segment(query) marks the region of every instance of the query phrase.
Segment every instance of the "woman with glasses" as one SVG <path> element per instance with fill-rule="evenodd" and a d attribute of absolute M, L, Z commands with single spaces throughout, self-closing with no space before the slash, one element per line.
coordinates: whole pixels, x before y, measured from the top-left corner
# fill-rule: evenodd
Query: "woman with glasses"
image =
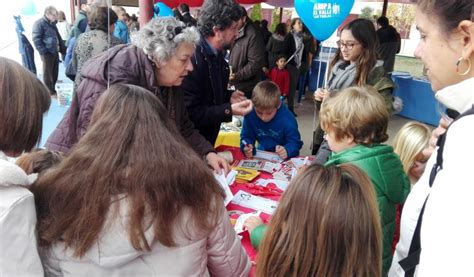
<path fill-rule="evenodd" d="M 383 60 L 377 60 L 377 40 L 375 28 L 372 22 L 366 19 L 356 19 L 347 24 L 342 30 L 340 39 L 337 43 L 339 48 L 329 66 L 329 73 L 326 87 L 318 89 L 314 94 L 318 110 L 323 100 L 330 94 L 351 86 L 360 86 L 369 85 L 375 87 L 384 98 L 387 108 L 391 113 L 392 109 L 392 91 L 394 87 L 393 81 L 387 76 L 383 66 Z M 324 134 L 319 125 L 314 132 L 312 150 L 313 154 L 317 154 L 317 160 L 324 164 L 330 152 L 329 147 L 322 146 Z"/>

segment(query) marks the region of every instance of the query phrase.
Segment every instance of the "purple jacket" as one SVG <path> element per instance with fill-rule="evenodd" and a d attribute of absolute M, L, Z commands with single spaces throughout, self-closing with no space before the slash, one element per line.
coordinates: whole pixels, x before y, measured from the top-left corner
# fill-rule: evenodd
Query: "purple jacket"
<path fill-rule="evenodd" d="M 158 96 L 168 111 L 169 116 L 176 124 L 182 135 L 196 152 L 200 155 L 204 155 L 214 150 L 213 146 L 201 136 L 189 119 L 184 103 L 183 94 L 179 87 L 157 87 L 155 77 L 154 66 L 143 51 L 133 45 L 119 45 L 92 58 L 84 64 L 81 73 L 83 79 L 78 87 L 70 108 L 62 120 L 50 136 L 46 144 L 46 149 L 68 152 L 72 147 L 85 133 L 90 122 L 92 113 L 98 98 L 107 89 L 108 81 L 110 85 L 118 83 L 136 85 L 146 89 Z"/>

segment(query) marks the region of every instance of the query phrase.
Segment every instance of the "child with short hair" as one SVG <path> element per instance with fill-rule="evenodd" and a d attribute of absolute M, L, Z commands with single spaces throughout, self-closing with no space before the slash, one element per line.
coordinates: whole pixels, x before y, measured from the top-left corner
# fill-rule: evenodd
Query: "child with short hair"
<path fill-rule="evenodd" d="M 34 174 L 32 173 L 43 174 L 47 170 L 60 163 L 65 157 L 63 153 L 58 151 L 52 151 L 45 149 L 35 148 L 30 152 L 24 153 L 16 160 L 16 164 L 21 168 L 28 174 Z"/>
<path fill-rule="evenodd" d="M 257 263 L 257 276 L 381 276 L 381 252 L 382 246 L 380 222 L 374 190 L 368 177 L 362 170 L 352 165 L 331 166 L 325 167 L 313 164 L 297 175 L 283 195 L 268 228 L 259 250 L 259 255 Z"/>
<path fill-rule="evenodd" d="M 267 75 L 271 80 L 272 81 L 277 84 L 280 90 L 281 94 L 281 96 L 285 97 L 287 96 L 289 91 L 290 77 L 288 70 L 286 68 L 286 64 L 287 64 L 285 55 L 279 55 L 277 58 L 276 63 L 276 67 L 274 67 L 269 71 Z"/>
<path fill-rule="evenodd" d="M 326 99 L 322 104 L 320 113 L 321 127 L 326 133 L 325 137 L 332 151 L 326 166 L 350 163 L 356 165 L 368 174 L 374 186 L 377 195 L 383 232 L 383 276 L 385 276 L 390 266 L 392 257 L 391 249 L 394 232 L 396 209 L 396 205 L 404 203 L 410 189 L 410 183 L 404 171 L 400 159 L 391 146 L 382 144 L 388 139 L 387 130 L 389 118 L 389 112 L 381 95 L 373 87 L 349 87 Z"/>
<path fill-rule="evenodd" d="M 298 155 L 303 143 L 300 136 L 296 119 L 280 99 L 280 91 L 278 87 L 274 82 L 268 81 L 261 81 L 256 86 L 253 91 L 252 101 L 254 105 L 252 112 L 244 117 L 243 127 L 241 133 L 241 149 L 247 158 L 251 158 L 256 154 L 256 150 L 254 146 L 257 140 L 259 144 L 258 149 L 277 153 L 283 159 L 294 157 Z"/>

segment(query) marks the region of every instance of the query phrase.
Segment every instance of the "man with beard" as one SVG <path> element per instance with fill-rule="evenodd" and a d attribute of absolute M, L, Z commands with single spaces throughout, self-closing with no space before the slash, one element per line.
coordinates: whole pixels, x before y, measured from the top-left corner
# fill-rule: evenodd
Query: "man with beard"
<path fill-rule="evenodd" d="M 210 143 L 214 144 L 222 122 L 232 121 L 232 115 L 247 115 L 252 109 L 252 102 L 245 97 L 243 92 L 239 91 L 232 92 L 228 90 L 228 84 L 230 72 L 229 67 L 224 58 L 225 52 L 234 43 L 239 31 L 239 20 L 242 16 L 240 6 L 232 0 L 206 0 L 203 4 L 198 22 L 198 27 L 201 37 L 192 60 L 194 70 L 183 80 L 182 87 L 185 93 L 185 101 L 188 113 L 195 126 Z"/>

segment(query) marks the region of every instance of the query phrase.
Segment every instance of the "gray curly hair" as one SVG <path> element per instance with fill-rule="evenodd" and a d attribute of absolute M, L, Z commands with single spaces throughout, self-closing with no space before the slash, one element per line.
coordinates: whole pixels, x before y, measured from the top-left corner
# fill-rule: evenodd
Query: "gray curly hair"
<path fill-rule="evenodd" d="M 172 17 L 158 17 L 160 18 L 153 19 L 137 32 L 132 34 L 132 43 L 136 46 L 144 51 L 153 62 L 160 64 L 167 62 L 175 53 L 178 46 L 182 43 L 197 44 L 200 38 L 198 30 L 194 27 L 186 27 L 185 24 Z"/>

